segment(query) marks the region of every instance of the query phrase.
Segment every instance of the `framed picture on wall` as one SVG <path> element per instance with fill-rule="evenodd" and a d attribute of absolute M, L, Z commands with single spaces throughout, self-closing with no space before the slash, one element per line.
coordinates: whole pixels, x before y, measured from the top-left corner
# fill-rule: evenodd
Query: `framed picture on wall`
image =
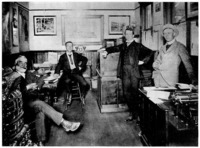
<path fill-rule="evenodd" d="M 12 8 L 12 17 L 11 21 L 12 27 L 12 47 L 18 47 L 19 45 L 19 33 L 18 35 L 19 31 L 18 21 L 19 23 L 18 18 L 18 8 L 15 4 Z"/>
<path fill-rule="evenodd" d="M 109 34 L 112 35 L 121 35 L 123 34 L 123 30 L 124 26 L 126 26 L 130 25 L 130 16 L 128 15 L 120 15 L 122 16 L 114 15 L 110 15 L 109 18 L 108 22 L 109 24 Z"/>
<path fill-rule="evenodd" d="M 21 7 L 19 7 L 19 13 L 18 17 L 19 21 L 19 34 L 20 38 L 19 39 L 19 43 L 20 51 L 25 51 L 29 50 L 29 14 L 28 10 L 26 10 Z"/>
<path fill-rule="evenodd" d="M 11 14 L 10 9 L 10 3 L 2 3 L 2 52 L 4 53 L 8 53 L 12 52 L 10 50 L 11 39 L 10 41 L 11 35 L 11 28 L 10 30 L 11 26 L 10 19 Z"/>
<path fill-rule="evenodd" d="M 172 11 L 172 23 L 177 23 L 185 21 L 185 3 L 183 2 L 175 2 L 174 4 L 173 2 Z"/>
<path fill-rule="evenodd" d="M 105 45 L 106 47 L 110 47 L 115 46 L 115 39 L 106 39 L 105 41 Z"/>
<path fill-rule="evenodd" d="M 61 18 L 62 22 L 62 44 L 64 45 L 65 42 L 70 40 L 72 41 L 76 44 L 92 44 L 99 45 L 102 43 L 103 33 L 103 16 L 101 15 L 91 15 L 79 17 L 75 17 L 63 15 Z"/>
<path fill-rule="evenodd" d="M 188 18 L 197 16 L 198 14 L 198 2 L 188 2 L 187 5 L 187 16 Z"/>
<path fill-rule="evenodd" d="M 56 35 L 56 16 L 34 16 L 34 34 L 37 35 Z"/>
<path fill-rule="evenodd" d="M 155 5 L 155 12 L 160 12 L 161 10 L 161 2 L 156 2 Z"/>

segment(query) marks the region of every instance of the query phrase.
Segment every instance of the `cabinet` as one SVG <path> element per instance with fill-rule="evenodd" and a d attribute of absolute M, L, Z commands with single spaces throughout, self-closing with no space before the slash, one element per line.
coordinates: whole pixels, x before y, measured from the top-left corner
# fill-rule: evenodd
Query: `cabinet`
<path fill-rule="evenodd" d="M 123 97 L 122 87 L 122 83 L 120 79 L 116 77 L 117 71 L 117 66 L 119 55 L 119 53 L 115 53 L 108 55 L 108 57 L 107 58 L 103 58 L 103 56 L 99 52 L 97 65 L 98 81 L 98 98 L 97 100 L 100 111 L 101 112 L 116 112 L 125 111 L 127 110 L 127 106 L 125 105 L 125 101 Z"/>

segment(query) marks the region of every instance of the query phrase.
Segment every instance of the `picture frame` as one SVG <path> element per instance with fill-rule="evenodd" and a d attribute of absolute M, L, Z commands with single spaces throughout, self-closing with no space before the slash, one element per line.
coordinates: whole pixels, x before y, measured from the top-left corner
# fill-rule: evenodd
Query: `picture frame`
<path fill-rule="evenodd" d="M 106 39 L 105 42 L 106 49 L 107 47 L 111 47 L 115 46 L 115 41 L 116 43 L 115 39 Z"/>
<path fill-rule="evenodd" d="M 172 8 L 172 23 L 177 23 L 184 22 L 186 18 L 185 14 L 186 16 L 185 6 L 185 2 L 174 2 Z"/>
<path fill-rule="evenodd" d="M 12 34 L 12 46 L 13 50 L 19 50 L 17 49 L 19 46 L 19 27 L 18 12 L 18 7 L 14 4 L 11 11 L 12 11 L 11 21 L 12 31 L 11 30 Z"/>
<path fill-rule="evenodd" d="M 12 28 L 11 21 L 12 15 L 10 7 L 10 3 L 4 3 L 3 1 L 2 6 L 2 52 L 5 53 L 9 53 L 10 55 L 11 51 L 12 37 L 11 31 L 12 33 L 11 28 Z"/>
<path fill-rule="evenodd" d="M 194 17 L 198 15 L 198 2 L 188 2 L 187 5 L 187 18 L 189 18 Z"/>
<path fill-rule="evenodd" d="M 108 19 L 109 31 L 109 35 L 121 35 L 123 34 L 123 30 L 124 26 L 126 26 L 130 25 L 130 16 L 128 15 L 110 15 Z"/>
<path fill-rule="evenodd" d="M 160 12 L 161 10 L 161 2 L 155 2 L 155 12 Z"/>
<path fill-rule="evenodd" d="M 18 19 L 19 21 L 19 36 L 20 36 L 19 40 L 19 44 L 20 52 L 27 51 L 29 50 L 29 11 L 21 7 L 20 6 L 18 11 L 19 11 Z"/>
<path fill-rule="evenodd" d="M 61 15 L 62 25 L 62 45 L 64 45 L 68 40 L 73 41 L 73 43 L 78 45 L 82 44 L 87 45 L 89 44 L 100 45 L 102 44 L 103 32 L 103 15 L 88 15 L 80 17 L 75 17 L 64 15 L 62 17 Z"/>
<path fill-rule="evenodd" d="M 56 16 L 34 16 L 34 35 L 38 36 L 51 35 L 56 35 L 56 28 L 57 30 L 56 21 Z"/>

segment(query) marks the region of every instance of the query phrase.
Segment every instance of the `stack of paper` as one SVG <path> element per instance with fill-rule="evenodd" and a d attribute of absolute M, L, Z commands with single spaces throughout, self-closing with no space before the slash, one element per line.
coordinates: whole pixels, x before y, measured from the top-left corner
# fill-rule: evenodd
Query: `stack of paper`
<path fill-rule="evenodd" d="M 157 104 L 162 103 L 163 103 L 163 101 L 169 100 L 170 92 L 164 91 L 160 91 L 148 90 L 147 93 L 147 97 L 149 97 L 149 99 L 153 101 L 153 102 Z"/>
<path fill-rule="evenodd" d="M 191 89 L 191 86 L 188 84 L 180 83 L 176 83 L 180 89 Z"/>

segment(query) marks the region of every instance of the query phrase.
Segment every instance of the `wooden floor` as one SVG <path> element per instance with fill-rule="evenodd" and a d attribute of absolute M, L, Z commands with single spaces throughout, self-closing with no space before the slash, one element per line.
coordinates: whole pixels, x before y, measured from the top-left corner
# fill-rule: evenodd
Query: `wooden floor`
<path fill-rule="evenodd" d="M 129 123 L 125 122 L 126 117 L 128 116 L 128 112 L 114 113 L 100 113 L 98 106 L 96 101 L 97 97 L 94 92 L 90 91 L 86 98 L 86 104 L 83 110 L 81 107 L 80 102 L 75 100 L 70 107 L 64 112 L 64 116 L 67 120 L 74 121 L 80 121 L 83 125 L 81 129 L 75 133 L 66 133 L 62 127 L 58 127 L 55 125 L 51 126 L 51 128 L 48 142 L 44 145 L 49 146 L 143 146 L 138 135 L 139 131 L 139 127 L 136 125 L 135 121 Z"/>

